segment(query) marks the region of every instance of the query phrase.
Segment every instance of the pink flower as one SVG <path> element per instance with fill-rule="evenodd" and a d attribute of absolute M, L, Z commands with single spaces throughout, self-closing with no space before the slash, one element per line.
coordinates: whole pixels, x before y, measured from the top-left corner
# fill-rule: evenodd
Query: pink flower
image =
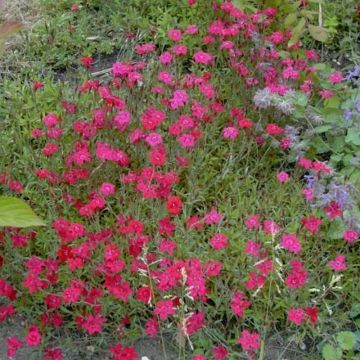
<path fill-rule="evenodd" d="M 196 63 L 201 64 L 209 64 L 212 62 L 213 58 L 211 54 L 201 51 L 199 51 L 195 53 L 193 57 Z"/>
<path fill-rule="evenodd" d="M 304 217 L 302 220 L 302 224 L 306 227 L 309 232 L 313 234 L 319 231 L 319 228 L 322 223 L 322 220 L 318 218 L 311 214 L 308 218 Z"/>
<path fill-rule="evenodd" d="M 238 340 L 238 342 L 242 347 L 245 351 L 254 349 L 254 350 L 258 349 L 260 345 L 260 340 L 259 342 L 260 337 L 258 333 L 252 333 L 247 330 L 243 330 L 242 333 L 241 337 Z"/>
<path fill-rule="evenodd" d="M 43 147 L 42 152 L 45 156 L 49 156 L 48 157 L 52 155 L 58 151 L 59 151 L 59 147 L 54 143 L 48 143 Z"/>
<path fill-rule="evenodd" d="M 90 315 L 82 322 L 82 326 L 89 334 L 90 335 L 101 332 L 102 330 L 102 325 L 106 320 L 107 319 L 101 316 L 102 315 L 98 315 L 92 316 L 94 315 Z"/>
<path fill-rule="evenodd" d="M 148 134 L 145 139 L 145 140 L 151 147 L 155 147 L 163 143 L 163 140 L 161 135 L 155 132 Z"/>
<path fill-rule="evenodd" d="M 176 42 L 181 40 L 182 36 L 182 34 L 181 30 L 177 29 L 171 29 L 168 33 L 168 35 L 169 39 Z"/>
<path fill-rule="evenodd" d="M 160 71 L 158 75 L 158 80 L 163 82 L 163 83 L 167 85 L 171 85 L 173 81 L 173 76 L 169 73 L 165 71 Z"/>
<path fill-rule="evenodd" d="M 205 314 L 203 313 L 194 313 L 196 314 L 192 314 L 186 321 L 185 326 L 185 332 L 187 335 L 191 335 L 195 333 L 201 328 L 204 326 Z"/>
<path fill-rule="evenodd" d="M 148 319 L 145 325 L 145 334 L 150 335 L 148 336 L 154 337 L 156 336 L 159 329 L 159 325 L 157 319 Z"/>
<path fill-rule="evenodd" d="M 335 259 L 328 262 L 328 266 L 336 272 L 339 272 L 347 269 L 347 267 L 345 261 L 346 257 L 343 255 L 337 255 Z"/>
<path fill-rule="evenodd" d="M 301 245 L 300 241 L 297 239 L 296 234 L 283 234 L 281 238 L 280 246 L 296 254 L 300 252 L 302 248 Z"/>
<path fill-rule="evenodd" d="M 60 348 L 56 348 L 46 347 L 45 350 L 44 355 L 44 359 L 47 360 L 63 360 L 63 354 Z"/>
<path fill-rule="evenodd" d="M 264 222 L 263 231 L 266 233 L 271 235 L 272 236 L 277 235 L 275 234 L 281 230 L 280 226 L 273 221 L 271 220 L 265 220 Z"/>
<path fill-rule="evenodd" d="M 250 307 L 251 303 L 247 298 L 244 293 L 240 291 L 235 291 L 237 292 L 234 292 L 231 299 L 231 303 L 230 305 L 233 312 L 236 316 L 243 317 L 244 315 L 244 311 L 248 308 Z"/>
<path fill-rule="evenodd" d="M 100 193 L 104 196 L 109 196 L 113 195 L 116 191 L 116 187 L 112 183 L 106 182 L 105 182 L 101 184 L 100 189 Z"/>
<path fill-rule="evenodd" d="M 195 138 L 193 135 L 189 134 L 182 134 L 178 139 L 179 142 L 182 147 L 186 149 L 193 148 L 195 145 Z"/>
<path fill-rule="evenodd" d="M 125 347 L 121 344 L 118 344 L 110 348 L 110 352 L 111 352 L 114 358 L 114 360 L 135 360 L 139 359 L 139 357 L 136 351 L 133 347 Z"/>
<path fill-rule="evenodd" d="M 284 69 L 282 73 L 282 77 L 285 79 L 297 79 L 299 76 L 299 71 L 296 70 L 290 66 L 285 69 Z"/>
<path fill-rule="evenodd" d="M 117 62 L 113 64 L 112 68 L 112 72 L 113 76 L 118 77 L 123 77 L 127 76 L 129 72 L 133 69 L 132 65 L 131 65 L 127 63 Z"/>
<path fill-rule="evenodd" d="M 44 87 L 44 84 L 40 81 L 36 80 L 38 81 L 34 81 L 32 85 L 33 90 L 35 90 L 35 91 L 40 89 Z"/>
<path fill-rule="evenodd" d="M 171 50 L 174 54 L 178 56 L 182 55 L 186 55 L 188 51 L 187 47 L 185 45 L 177 44 L 179 45 L 175 45 Z"/>
<path fill-rule="evenodd" d="M 221 345 L 218 346 L 213 348 L 213 352 L 214 360 L 225 360 L 227 359 L 228 351 Z"/>
<path fill-rule="evenodd" d="M 213 224 L 217 224 L 218 223 L 222 220 L 223 216 L 214 208 L 212 208 L 210 212 L 207 213 L 204 217 L 204 222 L 209 225 Z"/>
<path fill-rule="evenodd" d="M 259 256 L 260 244 L 252 240 L 248 240 L 246 244 L 246 246 L 244 252 L 245 254 L 255 256 L 253 257 L 257 257 Z"/>
<path fill-rule="evenodd" d="M 329 90 L 323 89 L 324 90 L 320 90 L 319 93 L 320 96 L 325 99 L 328 99 L 334 96 L 334 93 L 333 92 Z"/>
<path fill-rule="evenodd" d="M 212 247 L 216 250 L 220 250 L 226 248 L 228 245 L 228 238 L 225 234 L 219 233 L 218 233 L 211 238 L 210 242 Z"/>
<path fill-rule="evenodd" d="M 289 321 L 294 323 L 297 325 L 299 325 L 306 320 L 306 312 L 301 308 L 291 308 L 288 312 L 288 319 Z"/>
<path fill-rule="evenodd" d="M 265 277 L 254 272 L 249 272 L 249 277 L 247 281 L 245 283 L 246 288 L 250 290 L 261 288 L 264 286 L 266 278 Z"/>
<path fill-rule="evenodd" d="M 22 343 L 18 337 L 16 336 L 12 336 L 6 340 L 7 346 L 7 356 L 10 357 L 14 357 L 19 349 L 22 347 Z"/>
<path fill-rule="evenodd" d="M 39 329 L 36 325 L 31 325 L 26 336 L 25 335 L 25 340 L 28 346 L 32 347 L 35 346 L 39 345 L 41 342 L 41 335 Z"/>
<path fill-rule="evenodd" d="M 305 197 L 307 201 L 312 201 L 314 198 L 313 189 L 309 188 L 305 188 L 307 189 L 303 189 L 302 192 Z"/>
<path fill-rule="evenodd" d="M 131 121 L 131 114 L 127 111 L 119 111 L 115 116 L 113 120 L 113 123 L 119 132 L 124 132 L 127 128 Z"/>
<path fill-rule="evenodd" d="M 272 33 L 269 37 L 268 35 L 268 40 L 272 42 L 273 44 L 278 45 L 276 44 L 281 44 L 284 40 L 285 38 L 283 33 L 279 31 Z"/>
<path fill-rule="evenodd" d="M 243 222 L 245 222 L 245 226 L 249 229 L 259 229 L 261 227 L 260 220 L 259 222 L 260 215 L 256 214 L 249 217 Z"/>
<path fill-rule="evenodd" d="M 290 273 L 287 277 L 286 276 L 285 283 L 289 288 L 293 289 L 298 288 L 304 286 L 307 281 L 308 277 L 308 272 L 304 269 L 302 264 L 301 262 L 297 260 L 293 260 L 290 264 L 292 268 L 292 269 Z"/>
<path fill-rule="evenodd" d="M 148 54 L 152 52 L 156 49 L 156 46 L 154 44 L 150 43 L 145 43 L 147 44 L 141 44 L 136 46 L 135 48 L 136 54 L 140 55 L 144 55 Z"/>
<path fill-rule="evenodd" d="M 42 137 L 44 134 L 42 130 L 38 128 L 34 128 L 36 129 L 33 129 L 31 133 L 32 135 L 32 137 L 37 138 Z"/>
<path fill-rule="evenodd" d="M 198 32 L 198 28 L 197 25 L 188 25 L 185 31 L 187 35 L 188 34 L 193 35 L 197 33 Z"/>
<path fill-rule="evenodd" d="M 277 125 L 278 124 L 271 123 L 266 126 L 265 131 L 268 135 L 274 136 L 282 134 L 284 131 L 285 130 Z"/>
<path fill-rule="evenodd" d="M 173 254 L 174 251 L 177 245 L 175 244 L 177 243 L 171 240 L 165 240 L 161 242 L 160 242 L 159 246 L 159 250 L 166 253 L 171 254 L 169 255 Z"/>
<path fill-rule="evenodd" d="M 307 170 L 311 169 L 312 165 L 312 161 L 303 157 L 302 157 L 298 160 L 297 164 L 301 167 L 305 168 Z"/>
<path fill-rule="evenodd" d="M 44 115 L 43 121 L 44 125 L 48 127 L 53 127 L 59 124 L 60 120 L 57 116 L 57 115 L 53 113 L 50 113 L 45 116 Z"/>
<path fill-rule="evenodd" d="M 176 310 L 173 304 L 173 301 L 171 300 L 161 300 L 157 302 L 155 308 L 154 313 L 159 316 L 160 320 L 164 320 L 169 316 L 175 314 Z"/>
<path fill-rule="evenodd" d="M 354 230 L 350 229 L 348 229 L 344 231 L 343 238 L 346 242 L 350 243 L 350 244 L 354 242 L 358 239 L 359 234 Z"/>
<path fill-rule="evenodd" d="M 318 161 L 314 161 L 312 164 L 312 169 L 317 173 L 331 174 L 333 173 L 333 169 L 324 162 Z"/>
<path fill-rule="evenodd" d="M 286 182 L 288 181 L 290 177 L 289 174 L 284 171 L 282 171 L 277 174 L 277 180 L 280 182 Z"/>
<path fill-rule="evenodd" d="M 329 81 L 334 84 L 337 83 L 339 83 L 343 81 L 344 79 L 341 73 L 342 72 L 337 71 L 332 73 L 331 73 L 328 78 Z"/>
<path fill-rule="evenodd" d="M 159 58 L 161 64 L 170 64 L 172 61 L 173 57 L 171 53 L 169 52 L 165 52 L 161 54 Z"/>
<path fill-rule="evenodd" d="M 226 128 L 223 131 L 223 136 L 225 139 L 229 139 L 233 140 L 238 136 L 239 132 L 240 131 L 236 128 L 231 126 Z"/>
<path fill-rule="evenodd" d="M 172 98 L 170 100 L 170 104 L 171 108 L 175 110 L 179 108 L 184 106 L 188 100 L 188 96 L 185 90 L 176 90 L 173 94 Z"/>

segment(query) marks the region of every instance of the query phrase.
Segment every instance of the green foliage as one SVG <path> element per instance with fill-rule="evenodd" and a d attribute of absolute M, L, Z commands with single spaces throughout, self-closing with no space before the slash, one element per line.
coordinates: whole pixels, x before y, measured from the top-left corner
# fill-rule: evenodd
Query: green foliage
<path fill-rule="evenodd" d="M 333 360 L 350 359 L 348 360 L 354 359 L 355 354 L 354 354 L 353 350 L 356 344 L 357 340 L 356 336 L 353 332 L 347 331 L 342 331 L 337 333 L 335 339 L 336 340 L 334 344 L 327 343 L 323 346 L 322 351 L 322 355 L 324 360 Z"/>

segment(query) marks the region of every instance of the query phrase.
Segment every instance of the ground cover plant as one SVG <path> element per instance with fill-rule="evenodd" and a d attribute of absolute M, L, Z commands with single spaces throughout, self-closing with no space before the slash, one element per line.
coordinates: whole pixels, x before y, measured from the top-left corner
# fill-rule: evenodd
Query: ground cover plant
<path fill-rule="evenodd" d="M 88 359 L 96 353 L 116 359 L 139 359 L 133 341 L 142 336 L 166 338 L 178 344 L 178 359 L 263 359 L 269 357 L 268 340 L 274 333 L 285 331 L 290 342 L 303 346 L 313 343 L 315 350 L 302 355 L 288 354 L 291 358 L 353 359 L 358 357 L 360 304 L 358 242 L 360 228 L 359 203 L 360 94 L 357 87 L 359 68 L 344 74 L 319 61 L 317 52 L 301 46 L 300 38 L 293 42 L 293 33 L 279 25 L 277 7 L 254 8 L 253 4 L 188 0 L 172 8 L 164 1 L 150 7 L 143 21 L 151 25 L 159 8 L 169 9 L 158 29 L 144 35 L 145 42 L 138 42 L 134 19 L 142 14 L 141 2 L 133 1 L 128 6 L 135 9 L 127 36 L 133 47 L 98 77 L 94 69 L 96 47 L 83 51 L 85 45 L 77 42 L 76 50 L 65 47 L 69 61 L 80 68 L 73 82 L 54 82 L 52 75 L 42 78 L 34 69 L 22 74 L 22 83 L 4 78 L 2 109 L 2 157 L 0 182 L 3 194 L 22 197 L 45 222 L 46 226 L 23 229 L 7 226 L 0 235 L 0 320 L 2 325 L 19 315 L 25 325 L 22 333 L 10 335 L 4 343 L 8 357 L 16 358 L 25 348 L 34 349 L 34 358 L 55 359 L 71 358 L 65 338 L 76 338 L 82 345 L 75 356 Z M 79 17 L 87 29 L 88 11 L 102 12 L 99 0 L 74 3 L 63 1 L 49 8 L 51 14 L 66 8 L 64 18 Z"/>

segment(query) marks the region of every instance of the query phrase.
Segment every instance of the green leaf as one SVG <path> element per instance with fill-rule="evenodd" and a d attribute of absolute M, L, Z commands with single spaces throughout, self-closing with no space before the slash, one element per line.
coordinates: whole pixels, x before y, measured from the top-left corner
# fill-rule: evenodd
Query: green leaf
<path fill-rule="evenodd" d="M 334 108 L 338 109 L 340 105 L 340 99 L 336 96 L 334 96 L 329 99 L 328 99 L 324 102 L 326 107 L 329 108 Z"/>
<path fill-rule="evenodd" d="M 37 217 L 30 207 L 22 200 L 17 198 L 7 197 L 0 197 L 0 226 L 5 227 L 5 226 L 18 227 L 43 226 L 46 224 L 38 217 Z"/>
<path fill-rule="evenodd" d="M 349 314 L 351 318 L 353 318 L 357 317 L 360 313 L 360 303 L 354 303 L 354 305 L 353 303 Z"/>
<path fill-rule="evenodd" d="M 325 360 L 340 360 L 341 358 L 342 353 L 341 349 L 335 347 L 329 344 L 325 344 L 325 345 L 322 350 L 322 355 Z"/>
<path fill-rule="evenodd" d="M 317 63 L 312 66 L 317 70 L 324 71 L 326 68 L 326 64 L 324 63 Z"/>
<path fill-rule="evenodd" d="M 297 18 L 297 14 L 295 13 L 291 13 L 289 14 L 288 14 L 284 20 L 284 25 L 286 29 L 290 27 L 290 26 L 296 22 Z"/>
<path fill-rule="evenodd" d="M 350 143 L 356 145 L 356 146 L 360 146 L 360 131 L 356 131 L 355 129 L 349 129 L 348 133 L 345 139 L 345 140 L 346 143 Z"/>
<path fill-rule="evenodd" d="M 303 33 L 304 33 L 306 21 L 305 18 L 301 18 L 297 25 L 293 28 L 292 35 L 288 43 L 288 47 L 290 47 L 296 43 L 300 38 Z"/>
<path fill-rule="evenodd" d="M 326 29 L 320 26 L 309 25 L 308 28 L 309 31 L 311 36 L 316 40 L 322 42 L 326 42 L 326 39 L 327 41 L 329 35 L 329 31 Z"/>
<path fill-rule="evenodd" d="M 349 331 L 344 331 L 338 333 L 336 338 L 340 346 L 343 350 L 350 350 L 355 346 L 356 342 L 356 338 L 355 334 Z"/>
<path fill-rule="evenodd" d="M 343 221 L 339 218 L 335 218 L 331 223 L 328 230 L 327 234 L 330 239 L 340 239 L 343 237 L 343 233 L 345 230 L 345 225 Z"/>
<path fill-rule="evenodd" d="M 314 129 L 314 132 L 317 133 L 322 133 L 326 132 L 331 129 L 332 129 L 332 126 L 330 125 L 321 125 L 323 126 L 319 126 Z"/>

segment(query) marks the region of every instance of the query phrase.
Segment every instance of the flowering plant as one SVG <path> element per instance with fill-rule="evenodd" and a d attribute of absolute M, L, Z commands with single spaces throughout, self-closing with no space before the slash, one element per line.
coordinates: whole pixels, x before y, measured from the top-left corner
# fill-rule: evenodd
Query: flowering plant
<path fill-rule="evenodd" d="M 27 90 L 33 98 L 48 104 L 40 116 L 38 106 L 19 106 L 23 114 L 33 111 L 35 120 L 21 128 L 26 136 L 26 147 L 20 151 L 23 170 L 13 165 L 12 159 L 6 160 L 0 180 L 5 191 L 34 195 L 49 224 L 36 232 L 7 228 L 1 233 L 0 296 L 5 302 L 0 308 L 0 321 L 5 321 L 18 312 L 25 312 L 30 322 L 23 337 L 11 337 L 7 340 L 8 356 L 14 356 L 21 346 L 39 347 L 45 359 L 62 359 L 64 350 L 52 338 L 57 331 L 79 332 L 94 342 L 109 333 L 108 353 L 115 359 L 138 359 L 130 335 L 161 336 L 170 328 L 189 358 L 200 359 L 213 355 L 216 359 L 264 357 L 266 337 L 277 328 L 291 329 L 302 337 L 313 336 L 338 324 L 337 313 L 351 301 L 352 278 L 357 276 L 358 219 L 347 216 L 351 196 L 340 185 L 327 181 L 337 170 L 318 155 L 322 152 L 300 145 L 307 139 L 296 125 L 317 104 L 323 104 L 334 94 L 343 91 L 342 74 L 332 71 L 328 74 L 315 65 L 318 57 L 315 51 L 302 49 L 299 41 L 289 45 L 292 31 L 272 31 L 278 9 L 272 8 L 246 13 L 229 1 L 208 5 L 209 23 L 167 29 L 167 42 L 163 47 L 150 41 L 134 47 L 136 59 L 114 62 L 107 81 L 99 81 L 87 73 L 81 84 L 74 89 L 51 86 L 52 93 L 38 84 Z M 342 224 L 340 235 L 330 238 L 327 232 L 335 222 Z M 189 1 L 186 9 L 192 11 L 205 2 Z M 91 69 L 92 59 L 83 60 L 84 70 Z M 329 195 L 319 204 L 323 184 L 323 195 Z M 192 48 L 184 43 L 191 37 Z M 16 143 L 12 156 L 19 154 Z M 202 334 L 207 334 L 209 340 L 204 342 Z"/>

